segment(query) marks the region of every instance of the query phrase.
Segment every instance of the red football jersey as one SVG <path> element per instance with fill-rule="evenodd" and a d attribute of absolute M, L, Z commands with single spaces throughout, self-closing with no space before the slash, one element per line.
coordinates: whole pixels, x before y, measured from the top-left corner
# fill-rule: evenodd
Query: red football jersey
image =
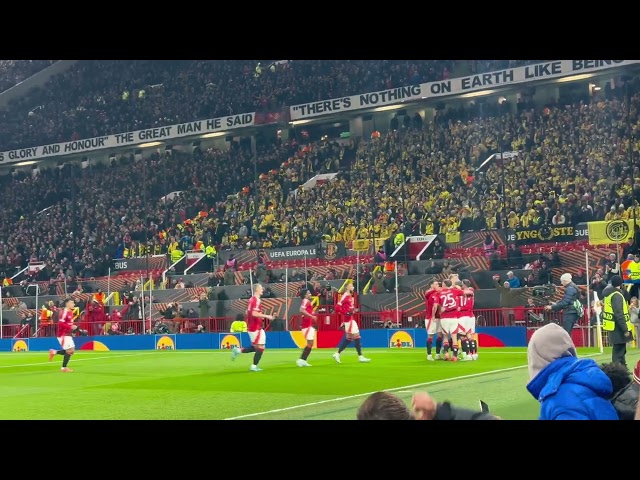
<path fill-rule="evenodd" d="M 301 306 L 306 312 L 312 315 L 314 314 L 314 308 L 310 300 L 303 298 Z M 311 327 L 313 323 L 313 319 L 303 314 L 301 321 L 301 329 L 303 329 Z"/>
<path fill-rule="evenodd" d="M 71 335 L 73 323 L 73 311 L 65 308 L 62 312 L 59 317 L 57 329 L 57 337 L 69 336 Z"/>
<path fill-rule="evenodd" d="M 426 310 L 425 317 L 427 320 L 431 319 L 434 305 L 438 303 L 438 292 L 435 290 L 429 290 L 425 296 L 425 306 Z"/>
<path fill-rule="evenodd" d="M 262 329 L 262 323 L 263 319 L 255 316 L 254 315 L 255 312 L 262 313 L 261 301 L 258 297 L 252 296 L 248 302 L 247 315 L 247 332 L 253 332 L 258 331 Z"/>
<path fill-rule="evenodd" d="M 461 317 L 473 317 L 474 301 L 474 294 L 472 290 L 467 290 L 462 296 L 458 297 L 458 303 L 460 308 L 459 315 Z"/>
<path fill-rule="evenodd" d="M 441 319 L 458 318 L 458 297 L 464 294 L 461 290 L 453 288 L 443 288 L 439 293 L 439 303 L 441 307 Z"/>
<path fill-rule="evenodd" d="M 344 293 L 340 301 L 338 303 L 341 307 L 341 313 L 352 313 L 354 308 L 354 299 L 352 295 L 348 293 Z"/>

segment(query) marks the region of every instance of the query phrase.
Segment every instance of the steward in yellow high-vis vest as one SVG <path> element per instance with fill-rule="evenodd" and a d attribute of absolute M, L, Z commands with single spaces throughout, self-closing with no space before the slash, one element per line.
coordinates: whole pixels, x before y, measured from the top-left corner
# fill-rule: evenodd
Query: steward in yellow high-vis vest
<path fill-rule="evenodd" d="M 396 248 L 403 244 L 405 241 L 405 237 L 404 233 L 400 232 L 396 234 L 394 238 L 394 245 Z"/>
<path fill-rule="evenodd" d="M 604 289 L 603 294 L 604 299 L 602 315 L 603 323 L 603 330 L 609 333 L 609 342 L 612 346 L 612 362 L 626 365 L 626 344 L 632 340 L 632 326 L 630 321 L 629 306 L 627 301 L 620 288 L 623 283 L 622 277 L 618 275 L 614 275 L 611 279 L 609 285 Z"/>
<path fill-rule="evenodd" d="M 212 245 L 208 245 L 205 249 L 205 253 L 208 259 L 212 262 L 214 261 L 217 255 L 217 251 L 216 248 Z"/>
<path fill-rule="evenodd" d="M 621 263 L 621 272 L 624 283 L 630 283 L 635 284 L 640 283 L 640 264 L 636 262 L 633 255 L 628 255 L 627 260 Z"/>
<path fill-rule="evenodd" d="M 174 263 L 180 260 L 184 255 L 183 251 L 178 248 L 175 248 L 171 253 L 171 262 Z"/>

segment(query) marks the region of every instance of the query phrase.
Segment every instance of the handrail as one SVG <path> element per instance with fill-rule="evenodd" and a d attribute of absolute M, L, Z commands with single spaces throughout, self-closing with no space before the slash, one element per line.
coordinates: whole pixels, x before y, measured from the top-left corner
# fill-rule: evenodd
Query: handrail
<path fill-rule="evenodd" d="M 205 258 L 208 258 L 204 252 L 198 251 L 191 251 L 191 253 L 202 253 L 202 256 L 199 258 L 184 271 L 184 275 L 187 275 L 188 271 Z"/>
<path fill-rule="evenodd" d="M 162 289 L 166 289 L 166 275 L 169 270 L 170 270 L 181 261 L 186 258 L 186 254 L 182 256 L 182 257 L 172 264 L 171 263 L 167 269 L 163 271 L 162 276 Z"/>
<path fill-rule="evenodd" d="M 405 237 L 405 238 L 402 244 L 397 247 L 391 254 L 389 257 L 389 259 L 390 259 L 394 258 L 397 253 L 402 249 L 407 242 L 408 241 L 408 237 Z"/>
<path fill-rule="evenodd" d="M 20 275 L 24 272 L 30 267 L 28 266 L 27 266 L 11 277 L 10 276 L 11 280 L 12 280 Z"/>
<path fill-rule="evenodd" d="M 381 270 L 381 267 L 378 265 L 373 269 L 372 274 L 370 280 L 368 281 L 363 290 L 363 294 L 367 294 L 367 293 L 369 290 L 374 279 L 374 276 L 377 271 Z"/>
<path fill-rule="evenodd" d="M 108 306 L 111 299 L 115 296 L 116 292 L 114 291 L 113 291 L 105 298 L 104 303 L 105 306 Z"/>

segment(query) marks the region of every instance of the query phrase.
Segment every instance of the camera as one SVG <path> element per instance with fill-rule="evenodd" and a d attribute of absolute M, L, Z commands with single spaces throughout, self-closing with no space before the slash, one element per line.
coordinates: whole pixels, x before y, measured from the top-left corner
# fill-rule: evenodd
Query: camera
<path fill-rule="evenodd" d="M 154 334 L 168 334 L 171 332 L 170 331 L 167 325 L 163 323 L 158 321 L 155 325 L 152 331 L 153 331 Z"/>
<path fill-rule="evenodd" d="M 555 285 L 551 284 L 542 285 L 536 286 L 532 288 L 532 297 L 545 298 L 545 299 L 555 294 L 556 290 Z"/>

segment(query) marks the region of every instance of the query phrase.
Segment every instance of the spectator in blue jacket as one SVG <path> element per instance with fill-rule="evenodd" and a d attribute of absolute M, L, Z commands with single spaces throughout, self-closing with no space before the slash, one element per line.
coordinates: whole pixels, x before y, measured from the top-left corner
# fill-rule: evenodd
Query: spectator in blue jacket
<path fill-rule="evenodd" d="M 519 288 L 521 287 L 521 283 L 519 279 L 519 278 L 514 275 L 513 271 L 509 271 L 508 273 L 507 271 L 507 280 L 510 286 L 510 288 Z"/>
<path fill-rule="evenodd" d="M 539 329 L 533 334 L 528 347 L 528 365 L 530 381 L 526 388 L 541 404 L 539 420 L 619 420 L 618 415 L 610 400 L 613 391 L 612 382 L 593 359 L 578 359 L 575 347 L 568 333 L 559 325 L 551 323 Z"/>
<path fill-rule="evenodd" d="M 560 278 L 560 282 L 565 289 L 563 298 L 559 301 L 545 307 L 545 310 L 558 311 L 562 310 L 563 312 L 562 326 L 570 336 L 575 323 L 579 321 L 579 314 L 574 305 L 575 300 L 580 300 L 580 293 L 578 288 L 572 280 L 572 275 L 569 273 L 564 273 Z"/>

